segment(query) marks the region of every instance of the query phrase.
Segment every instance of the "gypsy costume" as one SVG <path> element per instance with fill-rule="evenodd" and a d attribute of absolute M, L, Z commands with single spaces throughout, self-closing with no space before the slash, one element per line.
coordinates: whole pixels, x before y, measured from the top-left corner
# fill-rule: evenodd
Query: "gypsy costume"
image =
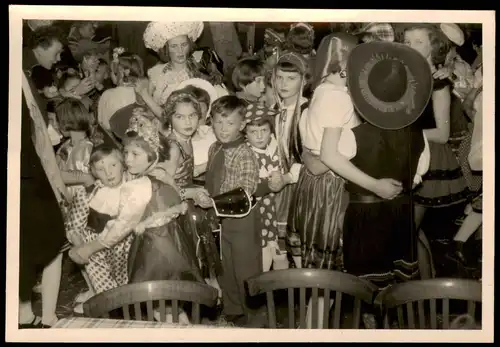
<path fill-rule="evenodd" d="M 418 188 L 414 197 L 417 204 L 428 207 L 442 207 L 451 205 L 465 201 L 468 197 L 470 193 L 460 165 L 449 143 L 441 144 L 429 141 L 431 156 L 431 160 L 429 170 L 423 178 L 422 186 Z M 434 116 L 433 104 L 431 99 L 417 122 L 422 129 L 431 129 L 436 127 Z M 439 90 L 447 86 L 448 82 L 440 80 L 434 80 L 433 91 Z"/>
<path fill-rule="evenodd" d="M 342 215 L 346 207 L 346 198 L 344 186 L 345 180 L 330 170 L 318 176 L 313 175 L 304 165 L 300 172 L 295 198 L 295 206 L 290 219 L 292 233 L 296 233 L 300 236 L 301 246 L 300 254 L 293 254 L 302 256 L 302 264 L 303 268 L 312 267 L 317 268 L 336 269 L 341 267 L 339 252 L 341 240 Z M 348 129 L 353 128 L 362 122 L 356 114 L 346 87 L 342 87 L 326 82 L 317 87 L 311 101 L 307 116 L 301 118 L 299 126 L 303 146 L 314 155 L 319 156 L 324 128 L 339 128 Z M 339 150 L 343 144 L 339 143 Z"/>
<path fill-rule="evenodd" d="M 385 200 L 351 182 L 347 182 L 345 187 L 349 194 L 349 202 L 345 215 L 343 227 L 343 262 L 345 271 L 368 280 L 382 289 L 395 282 L 406 281 L 419 278 L 419 268 L 417 258 L 417 243 L 418 235 L 413 224 L 413 207 L 410 194 L 413 182 L 418 183 L 418 179 L 426 172 L 429 162 L 429 147 L 422 131 L 412 126 L 398 130 L 383 130 L 367 122 L 351 129 L 349 140 L 351 147 L 351 162 L 362 171 L 375 178 L 392 178 L 403 183 L 403 193 L 391 200 Z M 345 148 L 349 146 L 344 140 Z"/>

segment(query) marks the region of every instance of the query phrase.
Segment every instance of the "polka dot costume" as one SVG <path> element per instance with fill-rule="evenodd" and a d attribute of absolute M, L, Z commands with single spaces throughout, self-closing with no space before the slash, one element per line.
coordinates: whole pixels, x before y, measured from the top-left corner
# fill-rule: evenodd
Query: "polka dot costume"
<path fill-rule="evenodd" d="M 262 247 L 265 248 L 269 241 L 276 241 L 278 237 L 276 205 L 276 196 L 273 192 L 263 197 L 257 198 L 258 202 L 255 208 L 257 209 L 257 226 L 261 231 L 261 239 Z M 252 147 L 253 150 L 260 165 L 259 172 L 259 176 L 260 180 L 259 184 L 263 184 L 267 185 L 267 179 L 271 172 L 278 170 L 279 166 L 279 159 L 276 151 L 269 151 L 268 149 L 262 150 Z"/>

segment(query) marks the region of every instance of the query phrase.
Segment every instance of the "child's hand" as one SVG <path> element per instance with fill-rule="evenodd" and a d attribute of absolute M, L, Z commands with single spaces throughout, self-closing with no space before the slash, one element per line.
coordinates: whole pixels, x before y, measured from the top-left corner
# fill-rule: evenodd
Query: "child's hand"
<path fill-rule="evenodd" d="M 198 205 L 203 208 L 208 208 L 212 207 L 212 200 L 209 195 L 207 191 L 203 189 L 196 193 L 193 199 L 196 205 Z"/>
<path fill-rule="evenodd" d="M 444 67 L 440 66 L 440 68 L 432 74 L 434 79 L 439 79 L 441 80 L 449 78 L 452 76 L 452 68 L 450 67 Z"/>
<path fill-rule="evenodd" d="M 175 181 L 173 177 L 169 174 L 163 168 L 157 167 L 150 172 L 151 176 L 166 184 L 168 184 L 174 187 L 175 187 Z"/>
<path fill-rule="evenodd" d="M 74 246 L 80 246 L 84 244 L 84 240 L 82 236 L 76 233 L 71 233 L 71 234 L 67 236 L 69 242 Z"/>
<path fill-rule="evenodd" d="M 72 247 L 69 251 L 69 256 L 74 262 L 78 264 L 83 265 L 88 263 L 91 255 L 86 248 L 86 244 L 76 247 Z"/>
<path fill-rule="evenodd" d="M 276 192 L 280 191 L 285 185 L 285 181 L 283 175 L 278 171 L 274 171 L 270 174 L 269 178 L 268 185 L 271 190 L 271 191 Z"/>

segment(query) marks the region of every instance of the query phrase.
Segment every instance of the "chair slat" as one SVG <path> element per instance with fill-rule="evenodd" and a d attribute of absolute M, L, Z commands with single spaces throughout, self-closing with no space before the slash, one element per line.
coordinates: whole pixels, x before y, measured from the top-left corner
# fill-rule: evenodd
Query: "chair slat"
<path fill-rule="evenodd" d="M 295 327 L 295 301 L 294 303 L 295 293 L 294 288 L 289 288 L 287 289 L 288 295 L 288 328 L 290 329 L 294 329 Z"/>
<path fill-rule="evenodd" d="M 340 327 L 341 308 L 342 292 L 338 291 L 336 291 L 334 302 L 334 319 L 333 328 L 335 329 L 339 329 Z M 327 303 L 324 304 L 327 305 Z"/>
<path fill-rule="evenodd" d="M 361 301 L 359 298 L 355 298 L 354 301 L 353 320 L 353 329 L 359 329 L 360 325 L 361 315 Z"/>
<path fill-rule="evenodd" d="M 449 299 L 445 298 L 442 303 L 443 307 L 443 328 L 445 329 L 449 329 L 450 318 L 449 313 Z"/>
<path fill-rule="evenodd" d="M 166 322 L 166 300 L 162 299 L 163 300 L 159 300 L 159 305 L 160 319 L 162 322 Z"/>
<path fill-rule="evenodd" d="M 124 305 L 122 308 L 122 310 L 124 317 L 125 320 L 130 320 L 130 314 L 129 305 Z"/>
<path fill-rule="evenodd" d="M 312 289 L 312 296 L 311 305 L 312 321 L 311 328 L 314 329 L 318 329 L 318 313 L 319 309 L 318 304 L 318 288 L 316 287 Z M 323 304 L 327 305 L 327 302 Z"/>
<path fill-rule="evenodd" d="M 274 300 L 274 296 L 272 291 L 268 291 L 270 292 L 266 292 L 266 296 L 268 313 L 268 320 L 269 328 L 275 329 L 277 327 L 276 320 L 275 305 Z"/>
<path fill-rule="evenodd" d="M 421 329 L 425 329 L 425 321 L 424 304 L 424 300 L 418 300 L 417 303 L 418 310 L 419 328 Z"/>
<path fill-rule="evenodd" d="M 172 311 L 173 321 L 174 323 L 178 323 L 179 321 L 179 301 L 177 300 L 172 300 Z"/>
<path fill-rule="evenodd" d="M 300 328 L 305 330 L 306 326 L 306 289 L 304 288 L 300 288 L 299 291 L 300 301 L 299 305 L 300 323 Z"/>
<path fill-rule="evenodd" d="M 406 304 L 407 311 L 408 327 L 411 329 L 415 329 L 415 325 L 413 308 L 413 304 L 414 303 L 410 302 Z"/>
<path fill-rule="evenodd" d="M 436 299 L 430 299 L 430 313 L 431 325 L 431 329 L 437 329 L 437 320 L 436 303 Z"/>
<path fill-rule="evenodd" d="M 472 317 L 475 317 L 475 311 L 476 303 L 474 301 L 470 300 L 469 300 L 467 305 L 468 307 L 468 311 L 467 309 L 468 314 Z"/>
<path fill-rule="evenodd" d="M 329 327 L 330 307 L 329 305 L 324 305 L 323 310 L 323 329 L 328 329 Z M 324 292 L 324 301 L 325 303 L 329 303 L 330 301 L 330 291 L 329 289 L 325 289 Z"/>
<path fill-rule="evenodd" d="M 403 312 L 403 308 L 402 306 L 398 306 L 397 308 L 398 324 L 400 329 L 404 329 L 405 324 L 404 323 Z"/>
<path fill-rule="evenodd" d="M 138 303 L 134 303 L 134 308 L 135 320 L 143 321 L 142 316 L 141 307 L 140 302 Z"/>
<path fill-rule="evenodd" d="M 196 303 L 193 303 L 192 306 L 192 319 L 194 324 L 200 324 L 201 317 L 200 316 L 200 305 Z"/>
<path fill-rule="evenodd" d="M 83 306 L 85 315 L 89 317 L 100 318 L 108 318 L 110 312 L 119 309 L 122 311 L 125 319 L 133 319 L 137 320 L 152 319 L 151 315 L 152 310 L 154 319 L 154 312 L 151 308 L 152 303 L 159 301 L 160 305 L 160 320 L 166 321 L 166 301 L 177 300 L 184 302 L 195 303 L 209 307 L 213 307 L 216 305 L 218 294 L 217 290 L 207 284 L 193 281 L 173 280 L 157 280 L 126 284 L 98 294 L 89 299 Z M 129 307 L 133 304 L 133 308 Z"/>
<path fill-rule="evenodd" d="M 146 303 L 147 313 L 147 320 L 149 321 L 153 321 L 155 320 L 154 315 L 153 306 L 153 302 L 152 300 L 148 300 Z"/>

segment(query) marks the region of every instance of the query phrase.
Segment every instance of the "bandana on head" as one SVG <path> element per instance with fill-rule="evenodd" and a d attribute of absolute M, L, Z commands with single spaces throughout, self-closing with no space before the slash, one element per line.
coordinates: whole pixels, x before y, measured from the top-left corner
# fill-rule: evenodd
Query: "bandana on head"
<path fill-rule="evenodd" d="M 277 115 L 277 112 L 263 105 L 259 104 L 252 103 L 247 106 L 246 111 L 247 111 L 245 115 L 245 121 L 247 124 L 251 122 L 260 120 L 261 119 L 269 119 Z"/>

